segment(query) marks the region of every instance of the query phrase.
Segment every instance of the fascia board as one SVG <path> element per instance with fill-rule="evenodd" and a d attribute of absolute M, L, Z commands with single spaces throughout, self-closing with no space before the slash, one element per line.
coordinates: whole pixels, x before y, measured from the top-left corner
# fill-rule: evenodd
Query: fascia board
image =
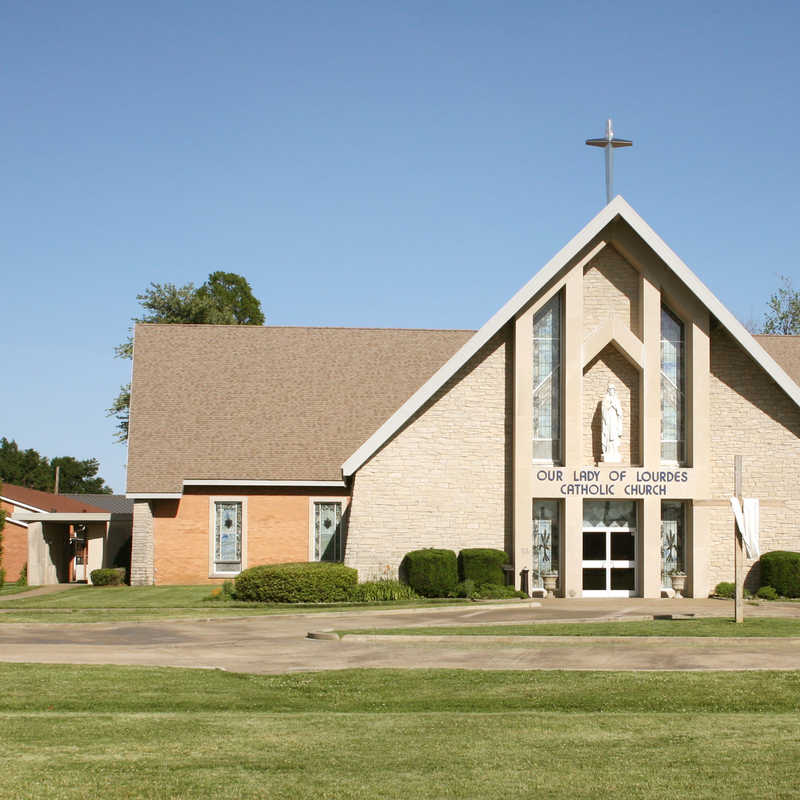
<path fill-rule="evenodd" d="M 361 466 L 395 433 L 476 353 L 508 322 L 574 257 L 610 222 L 618 215 L 622 204 L 627 205 L 618 195 L 559 251 L 497 312 L 421 387 L 368 439 L 342 464 L 342 471 L 345 478 L 351 475 Z"/>
<path fill-rule="evenodd" d="M 345 482 L 341 480 L 328 481 L 310 480 L 248 480 L 226 479 L 209 480 L 201 479 L 183 480 L 183 487 L 200 487 L 207 486 L 211 487 L 228 486 L 257 487 L 308 487 L 331 488 L 346 488 Z"/>
<path fill-rule="evenodd" d="M 139 492 L 135 492 L 133 493 L 129 492 L 124 496 L 128 499 L 139 500 L 149 500 L 172 499 L 181 499 L 183 493 L 169 493 Z"/>
<path fill-rule="evenodd" d="M 17 525 L 21 527 L 27 528 L 29 527 L 28 523 L 24 522 L 21 520 L 16 519 L 12 516 L 8 516 L 4 519 L 6 523 L 11 523 Z"/>
<path fill-rule="evenodd" d="M 14 519 L 29 522 L 109 522 L 111 516 L 110 512 L 102 513 L 80 513 L 58 512 L 44 513 L 18 512 L 13 515 Z"/>

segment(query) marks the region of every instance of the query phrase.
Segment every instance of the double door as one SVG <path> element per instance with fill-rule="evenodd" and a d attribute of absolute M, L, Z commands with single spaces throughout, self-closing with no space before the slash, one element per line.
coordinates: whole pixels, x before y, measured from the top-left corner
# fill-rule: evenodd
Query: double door
<path fill-rule="evenodd" d="M 582 596 L 587 597 L 626 597 L 635 596 L 637 592 L 636 557 L 636 529 L 632 527 L 602 526 L 584 527 L 582 534 Z"/>

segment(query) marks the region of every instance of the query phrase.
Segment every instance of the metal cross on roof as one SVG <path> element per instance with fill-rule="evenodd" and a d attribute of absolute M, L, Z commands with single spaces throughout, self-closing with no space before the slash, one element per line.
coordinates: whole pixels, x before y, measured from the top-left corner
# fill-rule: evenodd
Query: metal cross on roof
<path fill-rule="evenodd" d="M 586 145 L 605 148 L 606 186 L 607 203 L 611 202 L 613 195 L 613 149 L 620 147 L 632 146 L 633 142 L 629 140 L 622 139 L 615 137 L 612 127 L 612 120 L 608 118 L 606 128 L 606 134 L 604 138 L 590 139 L 586 140 Z"/>

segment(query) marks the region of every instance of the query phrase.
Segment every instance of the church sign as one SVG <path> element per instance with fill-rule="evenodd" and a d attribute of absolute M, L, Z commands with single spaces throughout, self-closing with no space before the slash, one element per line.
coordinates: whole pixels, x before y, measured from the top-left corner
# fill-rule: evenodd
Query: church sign
<path fill-rule="evenodd" d="M 633 467 L 611 468 L 601 466 L 572 469 L 546 467 L 534 470 L 535 494 L 541 496 L 571 496 L 615 499 L 640 498 L 651 496 L 666 498 L 683 498 L 692 492 L 695 477 L 693 469 L 670 468 L 660 469 L 646 469 Z"/>

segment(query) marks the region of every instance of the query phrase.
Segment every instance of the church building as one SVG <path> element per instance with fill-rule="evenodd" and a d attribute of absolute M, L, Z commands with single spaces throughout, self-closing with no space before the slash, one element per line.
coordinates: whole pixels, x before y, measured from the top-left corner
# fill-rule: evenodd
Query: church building
<path fill-rule="evenodd" d="M 743 457 L 743 495 L 760 499 L 760 550 L 800 550 L 800 337 L 752 336 L 621 196 L 614 199 L 477 331 L 456 331 L 228 326 L 136 325 L 128 459 L 128 497 L 135 501 L 131 580 L 136 584 L 206 583 L 223 580 L 254 564 L 337 559 L 358 569 L 360 580 L 395 576 L 406 552 L 421 548 L 491 547 L 506 550 L 516 584 L 530 590 L 541 587 L 546 573 L 558 573 L 557 593 L 565 597 L 622 596 L 659 597 L 675 571 L 687 573 L 686 595 L 705 598 L 720 580 L 733 580 L 733 523 L 734 457 Z M 746 562 L 747 586 L 758 586 L 757 563 Z"/>

